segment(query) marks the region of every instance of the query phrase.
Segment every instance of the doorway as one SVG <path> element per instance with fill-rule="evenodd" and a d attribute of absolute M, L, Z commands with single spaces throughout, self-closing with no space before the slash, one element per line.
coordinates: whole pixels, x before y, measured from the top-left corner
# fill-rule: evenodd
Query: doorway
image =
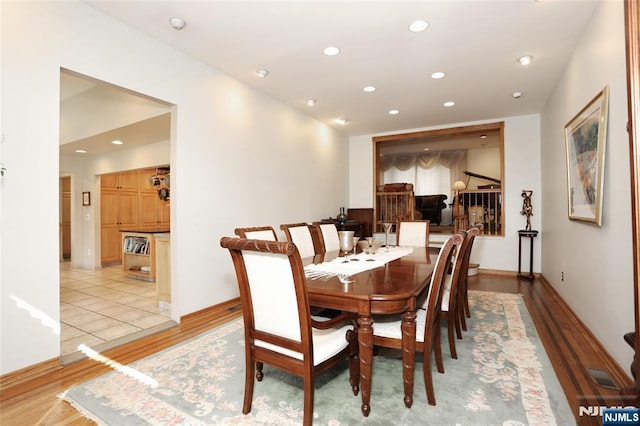
<path fill-rule="evenodd" d="M 156 283 L 133 278 L 122 267 L 121 263 L 106 265 L 101 260 L 101 205 L 107 202 L 101 199 L 101 176 L 134 170 L 155 168 L 160 165 L 168 167 L 171 163 L 171 119 L 174 109 L 174 105 L 68 70 L 60 69 L 60 286 L 61 352 L 63 364 L 85 356 L 77 350 L 81 344 L 100 351 L 149 335 L 176 324 L 171 318 L 171 303 L 159 301 Z M 140 189 L 140 200 L 144 199 L 145 191 Z M 140 217 L 148 218 L 148 212 L 143 216 L 140 202 Z"/>

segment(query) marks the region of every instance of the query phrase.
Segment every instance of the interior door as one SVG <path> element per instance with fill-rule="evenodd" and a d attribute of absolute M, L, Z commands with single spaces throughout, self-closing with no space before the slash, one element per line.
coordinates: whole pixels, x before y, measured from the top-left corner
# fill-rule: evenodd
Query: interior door
<path fill-rule="evenodd" d="M 70 259 L 71 257 L 71 177 L 68 176 L 61 178 L 61 213 L 60 217 L 61 259 L 59 260 Z"/>

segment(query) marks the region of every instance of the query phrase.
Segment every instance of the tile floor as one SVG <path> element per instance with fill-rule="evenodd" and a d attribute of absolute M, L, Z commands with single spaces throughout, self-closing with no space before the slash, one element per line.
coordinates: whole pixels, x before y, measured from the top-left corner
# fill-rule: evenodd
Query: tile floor
<path fill-rule="evenodd" d="M 161 309 L 156 298 L 156 289 L 155 284 L 127 277 L 121 265 L 105 267 L 99 270 L 71 269 L 70 261 L 60 263 L 61 343 L 61 353 L 64 363 L 65 359 L 73 361 L 79 344 L 84 344 L 96 350 L 104 350 L 175 324 L 171 319 L 169 310 Z"/>

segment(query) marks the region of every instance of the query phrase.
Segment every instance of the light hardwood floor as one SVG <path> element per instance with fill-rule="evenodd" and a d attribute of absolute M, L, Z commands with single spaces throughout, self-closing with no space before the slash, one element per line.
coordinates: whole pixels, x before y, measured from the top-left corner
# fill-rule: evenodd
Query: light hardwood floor
<path fill-rule="evenodd" d="M 623 404 L 616 391 L 596 386 L 588 372 L 588 367 L 605 369 L 620 386 L 631 384 L 627 366 L 620 367 L 607 356 L 604 350 L 576 318 L 547 284 L 537 279 L 533 282 L 518 280 L 512 276 L 481 275 L 470 279 L 469 289 L 496 291 L 522 294 L 531 315 L 576 418 L 576 423 L 582 425 L 601 424 L 598 418 L 578 416 L 580 404 L 610 406 Z M 72 386 L 108 372 L 109 368 L 102 364 L 89 360 L 82 360 L 63 367 L 55 360 L 0 377 L 0 424 L 5 425 L 89 425 L 93 423 L 83 417 L 67 403 L 60 400 L 57 395 Z M 238 300 L 234 300 L 212 308 L 186 316 L 179 325 L 158 333 L 107 351 L 103 354 L 122 364 L 126 364 L 176 344 L 240 316 Z M 619 330 L 621 339 L 628 330 Z"/>

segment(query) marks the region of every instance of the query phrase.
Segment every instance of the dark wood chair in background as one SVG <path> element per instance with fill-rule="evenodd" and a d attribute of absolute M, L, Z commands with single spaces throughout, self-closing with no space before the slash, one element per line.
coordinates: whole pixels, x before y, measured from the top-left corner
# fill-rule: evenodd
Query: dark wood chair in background
<path fill-rule="evenodd" d="M 296 246 L 290 242 L 278 242 L 225 237 L 220 240 L 220 246 L 229 250 L 235 269 L 241 297 L 245 337 L 245 392 L 242 412 L 247 415 L 251 410 L 254 386 L 254 375 L 259 382 L 263 379 L 263 364 L 268 364 L 303 378 L 304 398 L 303 425 L 312 425 L 314 398 L 314 378 L 319 374 L 333 367 L 349 358 L 350 382 L 354 396 L 359 393 L 359 361 L 357 357 L 357 339 L 356 316 L 352 314 L 342 314 L 337 317 L 323 321 L 311 317 L 303 264 Z"/>

